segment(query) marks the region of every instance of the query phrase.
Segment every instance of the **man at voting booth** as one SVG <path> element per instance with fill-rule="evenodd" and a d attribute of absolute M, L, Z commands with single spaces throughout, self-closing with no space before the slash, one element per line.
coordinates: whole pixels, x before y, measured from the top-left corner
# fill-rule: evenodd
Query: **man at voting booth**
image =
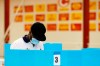
<path fill-rule="evenodd" d="M 25 50 L 44 50 L 43 41 L 47 40 L 46 39 L 46 35 L 45 37 L 46 30 L 45 26 L 41 23 L 39 22 L 35 22 L 31 27 L 31 28 L 28 35 L 25 35 L 25 36 L 18 39 L 11 44 L 10 49 L 14 49 Z"/>

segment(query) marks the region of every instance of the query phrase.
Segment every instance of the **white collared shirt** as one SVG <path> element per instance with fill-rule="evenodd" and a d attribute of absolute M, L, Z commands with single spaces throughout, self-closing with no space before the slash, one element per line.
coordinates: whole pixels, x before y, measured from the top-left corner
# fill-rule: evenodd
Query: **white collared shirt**
<path fill-rule="evenodd" d="M 23 39 L 24 38 L 19 38 L 19 39 L 12 43 L 10 47 L 10 49 L 14 49 L 23 50 L 44 50 L 43 42 L 42 41 L 38 42 L 40 43 L 38 44 L 33 47 L 33 46 L 30 42 L 26 43 Z"/>

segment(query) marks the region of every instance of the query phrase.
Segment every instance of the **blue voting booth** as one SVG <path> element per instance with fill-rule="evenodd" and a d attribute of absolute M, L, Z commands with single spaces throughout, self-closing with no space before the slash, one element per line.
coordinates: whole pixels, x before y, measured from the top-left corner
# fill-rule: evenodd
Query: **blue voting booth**
<path fill-rule="evenodd" d="M 58 43 L 52 43 L 54 44 L 47 43 L 45 44 L 44 45 L 44 50 L 10 50 L 10 44 L 5 44 L 5 66 L 54 66 L 54 56 L 55 54 L 59 54 L 60 56 L 60 65 L 58 66 L 100 66 L 100 49 L 98 48 L 90 48 L 79 50 L 62 50 L 62 44 Z"/>

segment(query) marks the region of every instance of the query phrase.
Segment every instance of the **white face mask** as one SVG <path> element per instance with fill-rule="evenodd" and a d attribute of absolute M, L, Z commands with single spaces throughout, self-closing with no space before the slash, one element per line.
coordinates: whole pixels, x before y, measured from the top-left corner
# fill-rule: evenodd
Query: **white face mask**
<path fill-rule="evenodd" d="M 32 41 L 31 39 L 30 42 L 31 44 L 35 44 L 35 45 L 39 44 L 39 41 L 37 39 L 33 38 L 32 37 Z"/>

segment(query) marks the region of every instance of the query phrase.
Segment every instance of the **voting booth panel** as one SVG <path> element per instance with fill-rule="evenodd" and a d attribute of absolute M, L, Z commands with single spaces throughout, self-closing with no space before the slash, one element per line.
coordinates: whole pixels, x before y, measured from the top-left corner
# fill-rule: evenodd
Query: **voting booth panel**
<path fill-rule="evenodd" d="M 59 47 L 60 49 L 44 50 L 45 51 L 41 50 L 37 51 L 39 50 L 10 50 L 9 46 L 10 48 L 10 45 L 9 44 L 5 44 L 5 66 L 20 66 L 24 65 L 25 66 L 42 66 L 40 65 L 45 66 L 57 66 L 55 65 L 64 66 L 68 66 L 66 65 L 71 66 L 100 66 L 100 62 L 99 64 L 100 58 L 100 49 L 98 48 L 99 49 L 95 48 L 91 48 L 79 50 L 61 50 L 61 46 L 61 44 Z M 57 59 L 56 61 L 56 58 L 54 58 L 55 56 L 58 57 L 58 62 L 60 63 L 56 63 Z M 48 45 L 49 47 L 51 46 L 49 45 Z M 55 46 L 57 46 L 56 44 Z"/>
<path fill-rule="evenodd" d="M 55 43 L 53 44 L 46 46 L 48 45 L 44 46 L 49 48 L 49 50 L 45 49 L 44 51 L 42 50 L 38 51 L 40 50 L 10 50 L 9 46 L 10 48 L 10 44 L 6 44 L 5 47 L 5 66 L 23 66 L 21 65 L 28 66 L 33 66 L 31 65 L 36 66 L 41 66 L 41 65 L 45 66 L 49 66 L 53 65 L 53 60 L 54 52 L 60 52 L 62 50 L 62 46 L 60 44 L 56 45 Z M 55 46 L 52 46 L 53 45 Z M 53 48 L 55 49 L 52 49 Z"/>
<path fill-rule="evenodd" d="M 100 59 L 100 48 L 86 48 L 88 49 L 83 49 L 83 51 L 82 55 L 83 55 L 82 60 L 82 62 L 83 60 L 82 65 L 87 66 L 100 66 L 100 61 L 99 63 Z"/>

